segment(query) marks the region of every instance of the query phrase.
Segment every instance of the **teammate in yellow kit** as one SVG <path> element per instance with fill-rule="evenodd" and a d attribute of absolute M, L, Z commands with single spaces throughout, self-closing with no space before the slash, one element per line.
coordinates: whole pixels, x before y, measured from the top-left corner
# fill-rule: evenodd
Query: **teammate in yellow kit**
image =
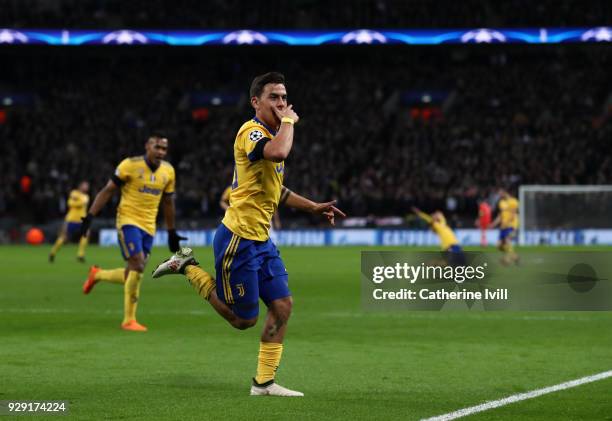
<path fill-rule="evenodd" d="M 114 174 L 103 189 L 98 193 L 87 215 L 83 220 L 81 232 L 84 236 L 91 223 L 92 218 L 98 214 L 114 194 L 120 190 L 121 198 L 117 210 L 116 221 L 121 252 L 127 263 L 127 267 L 108 270 L 103 270 L 95 266 L 91 266 L 88 278 L 83 286 L 83 293 L 88 294 L 98 282 L 103 281 L 124 285 L 124 316 L 121 326 L 124 330 L 137 331 L 147 331 L 146 327 L 137 322 L 136 313 L 142 275 L 151 250 L 156 229 L 156 218 L 161 201 L 168 233 L 168 243 L 171 251 L 178 251 L 179 241 L 185 238 L 179 236 L 175 230 L 175 208 L 174 204 L 175 172 L 171 164 L 164 160 L 168 149 L 168 139 L 156 133 L 150 137 L 146 143 L 146 155 L 124 159 L 118 166 Z"/>
<path fill-rule="evenodd" d="M 448 264 L 452 266 L 465 265 L 465 256 L 459 242 L 451 228 L 449 227 L 443 214 L 441 211 L 435 211 L 430 215 L 413 206 L 412 211 L 420 218 L 425 221 L 438 236 L 440 240 L 440 247 L 446 254 L 446 260 Z"/>
<path fill-rule="evenodd" d="M 287 95 L 284 76 L 278 73 L 268 73 L 255 78 L 250 89 L 251 104 L 255 110 L 255 116 L 240 127 L 234 143 L 234 173 L 229 207 L 216 232 L 213 245 L 215 258 L 216 280 L 198 266 L 191 250 L 184 248 L 156 268 L 153 278 L 173 273 L 183 273 L 200 296 L 209 301 L 213 308 L 235 328 L 246 329 L 256 325 L 260 298 L 268 308 L 260 343 L 257 369 L 250 395 L 303 396 L 301 392 L 290 390 L 275 383 L 275 374 L 280 362 L 283 349 L 283 342 L 292 308 L 292 298 L 288 286 L 288 275 L 278 250 L 269 237 L 270 220 L 280 204 L 325 216 L 333 224 L 336 215 L 345 216 L 332 202 L 316 203 L 292 192 L 283 186 L 285 166 L 284 162 L 292 148 L 295 124 L 300 120 L 292 106 L 287 104 Z"/>
<path fill-rule="evenodd" d="M 519 211 L 519 202 L 516 198 L 511 196 L 508 191 L 504 189 L 499 189 L 500 198 L 498 205 L 499 212 L 491 227 L 494 228 L 499 226 L 500 228 L 498 247 L 504 254 L 502 258 L 502 263 L 506 265 L 512 263 L 518 264 L 519 260 L 519 256 L 514 250 L 513 245 L 513 241 L 516 235 L 519 223 L 518 213 Z"/>
<path fill-rule="evenodd" d="M 57 253 L 63 244 L 68 241 L 79 239 L 79 245 L 77 255 L 77 260 L 81 262 L 85 262 L 85 250 L 88 243 L 88 234 L 80 238 L 81 226 L 81 219 L 86 216 L 89 199 L 88 191 L 89 193 L 90 185 L 86 180 L 79 183 L 78 188 L 71 191 L 67 202 L 68 210 L 63 224 L 57 239 L 49 255 L 49 262 L 54 262 Z"/>

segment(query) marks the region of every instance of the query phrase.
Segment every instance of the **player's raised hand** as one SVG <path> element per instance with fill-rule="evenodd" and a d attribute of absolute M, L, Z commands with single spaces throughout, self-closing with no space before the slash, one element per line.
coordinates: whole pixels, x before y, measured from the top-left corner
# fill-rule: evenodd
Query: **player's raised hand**
<path fill-rule="evenodd" d="M 274 111 L 279 120 L 281 120 L 285 117 L 290 118 L 296 123 L 299 121 L 299 117 L 295 111 L 293 109 L 293 105 L 287 105 L 289 106 L 285 107 L 281 110 L 277 108 L 273 108 Z"/>
<path fill-rule="evenodd" d="M 339 209 L 334 206 L 337 202 L 336 200 L 328 202 L 322 203 L 317 203 L 313 209 L 313 213 L 317 214 L 321 214 L 327 218 L 331 225 L 335 225 L 335 216 L 337 215 L 341 217 L 346 217 L 346 214 Z"/>

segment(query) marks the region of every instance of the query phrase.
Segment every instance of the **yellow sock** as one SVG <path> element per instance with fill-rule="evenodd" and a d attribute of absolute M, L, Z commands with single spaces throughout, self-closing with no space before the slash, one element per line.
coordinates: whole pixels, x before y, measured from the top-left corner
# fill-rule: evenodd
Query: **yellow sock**
<path fill-rule="evenodd" d="M 132 320 L 136 320 L 136 313 L 139 296 L 140 285 L 142 278 L 142 273 L 134 271 L 129 271 L 124 286 L 124 316 L 123 323 L 126 323 Z"/>
<path fill-rule="evenodd" d="M 205 271 L 201 268 L 197 266 L 192 265 L 188 265 L 185 270 L 185 273 L 190 283 L 200 296 L 206 300 L 208 300 L 210 295 L 212 291 L 216 286 L 214 279 Z"/>
<path fill-rule="evenodd" d="M 79 242 L 78 252 L 77 256 L 81 258 L 84 257 L 85 253 L 85 249 L 88 243 L 88 237 L 81 237 L 80 241 Z"/>
<path fill-rule="evenodd" d="M 117 283 L 124 284 L 125 282 L 124 276 L 125 274 L 125 268 L 116 268 L 118 269 L 106 270 L 99 270 L 95 275 L 95 281 L 101 281 L 113 283 Z"/>
<path fill-rule="evenodd" d="M 50 254 L 53 256 L 55 256 L 65 241 L 67 239 L 62 235 L 60 235 L 57 239 L 52 248 Z"/>
<path fill-rule="evenodd" d="M 258 358 L 257 373 L 255 379 L 258 384 L 262 384 L 274 379 L 276 371 L 280 363 L 283 349 L 283 344 L 278 343 L 260 342 L 260 346 Z"/>

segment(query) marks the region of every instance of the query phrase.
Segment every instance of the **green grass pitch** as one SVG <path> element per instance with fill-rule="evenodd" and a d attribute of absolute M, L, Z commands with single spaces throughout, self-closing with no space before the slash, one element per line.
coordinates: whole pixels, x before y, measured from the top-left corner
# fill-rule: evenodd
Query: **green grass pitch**
<path fill-rule="evenodd" d="M 99 284 L 88 297 L 80 292 L 88 267 L 75 261 L 75 246 L 63 247 L 53 265 L 46 261 L 49 247 L 0 246 L 0 400 L 69 400 L 71 417 L 78 419 L 252 419 L 256 420 L 299 419 L 416 419 L 438 415 L 499 398 L 555 384 L 612 369 L 612 313 L 422 312 L 373 313 L 362 310 L 360 302 L 360 248 L 281 248 L 289 274 L 295 305 L 286 340 L 282 363 L 277 376 L 279 383 L 304 392 L 306 397 L 293 399 L 249 397 L 250 378 L 254 375 L 261 322 L 253 330 L 235 331 L 196 295 L 181 276 L 152 279 L 149 274 L 155 263 L 168 255 L 167 249 L 155 249 L 142 286 L 139 319 L 150 328 L 146 334 L 120 331 L 123 295 L 119 285 Z M 612 378 L 474 415 L 469 419 L 496 420 L 585 419 L 612 420 Z M 109 268 L 123 266 L 118 249 L 89 247 L 87 261 Z M 211 268 L 212 250 L 196 249 L 196 254 L 205 268 Z"/>

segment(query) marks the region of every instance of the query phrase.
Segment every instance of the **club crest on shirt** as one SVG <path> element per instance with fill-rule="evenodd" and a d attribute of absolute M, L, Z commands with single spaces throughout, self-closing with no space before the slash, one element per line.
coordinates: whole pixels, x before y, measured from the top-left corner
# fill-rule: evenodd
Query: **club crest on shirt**
<path fill-rule="evenodd" d="M 256 142 L 263 138 L 264 136 L 263 132 L 262 132 L 259 130 L 254 130 L 249 133 L 249 139 L 254 142 Z"/>

